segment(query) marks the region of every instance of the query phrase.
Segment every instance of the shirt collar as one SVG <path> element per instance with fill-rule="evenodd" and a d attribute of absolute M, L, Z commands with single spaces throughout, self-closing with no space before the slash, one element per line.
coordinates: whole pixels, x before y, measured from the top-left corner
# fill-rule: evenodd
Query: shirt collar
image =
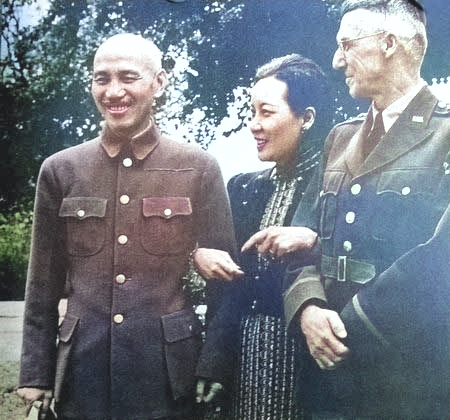
<path fill-rule="evenodd" d="M 383 123 L 386 133 L 391 128 L 396 121 L 400 115 L 406 108 L 412 100 L 427 83 L 422 79 L 418 83 L 411 88 L 405 95 L 395 101 L 384 110 L 383 109 L 382 114 Z M 371 107 L 372 111 L 373 122 L 380 111 L 376 109 L 375 105 L 373 102 Z"/>
<path fill-rule="evenodd" d="M 142 132 L 130 138 L 121 138 L 114 133 L 105 125 L 102 130 L 101 135 L 101 142 L 102 146 L 110 158 L 116 157 L 120 152 L 124 146 L 129 145 L 132 152 L 137 159 L 141 160 L 145 158 L 148 154 L 154 150 L 159 143 L 161 135 L 160 134 L 153 119 L 151 119 L 147 128 Z"/>

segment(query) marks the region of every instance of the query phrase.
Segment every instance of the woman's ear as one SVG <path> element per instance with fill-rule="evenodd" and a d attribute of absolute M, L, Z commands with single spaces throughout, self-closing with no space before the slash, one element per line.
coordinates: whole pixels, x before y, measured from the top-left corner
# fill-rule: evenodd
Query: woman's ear
<path fill-rule="evenodd" d="M 314 107 L 307 107 L 303 115 L 303 125 L 302 130 L 305 131 L 309 130 L 311 128 L 315 121 L 316 111 Z"/>

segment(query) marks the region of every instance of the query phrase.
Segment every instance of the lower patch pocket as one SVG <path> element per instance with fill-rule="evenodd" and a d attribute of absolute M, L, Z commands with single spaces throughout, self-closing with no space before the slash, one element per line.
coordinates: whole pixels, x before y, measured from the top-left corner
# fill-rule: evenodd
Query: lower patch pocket
<path fill-rule="evenodd" d="M 169 314 L 161 317 L 164 341 L 165 354 L 169 378 L 173 395 L 175 399 L 185 396 L 193 392 L 195 384 L 195 371 L 202 344 L 202 326 L 196 314 L 191 309 L 186 309 Z"/>

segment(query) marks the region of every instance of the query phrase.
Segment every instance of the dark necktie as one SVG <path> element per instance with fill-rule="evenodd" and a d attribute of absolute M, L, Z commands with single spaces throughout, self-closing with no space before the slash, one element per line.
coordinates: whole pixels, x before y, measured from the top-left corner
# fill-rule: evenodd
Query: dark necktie
<path fill-rule="evenodd" d="M 381 111 L 376 115 L 372 129 L 369 133 L 363 144 L 363 155 L 364 161 L 370 153 L 378 143 L 383 135 L 385 134 L 385 131 Z"/>

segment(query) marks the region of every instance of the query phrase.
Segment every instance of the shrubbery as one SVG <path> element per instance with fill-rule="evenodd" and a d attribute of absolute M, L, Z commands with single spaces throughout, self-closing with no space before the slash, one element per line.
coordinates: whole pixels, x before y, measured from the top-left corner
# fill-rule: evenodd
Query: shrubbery
<path fill-rule="evenodd" d="M 0 213 L 0 300 L 20 300 L 24 298 L 24 293 L 29 252 L 32 220 L 33 213 L 30 206 L 22 205 L 13 211 L 4 214 Z"/>

